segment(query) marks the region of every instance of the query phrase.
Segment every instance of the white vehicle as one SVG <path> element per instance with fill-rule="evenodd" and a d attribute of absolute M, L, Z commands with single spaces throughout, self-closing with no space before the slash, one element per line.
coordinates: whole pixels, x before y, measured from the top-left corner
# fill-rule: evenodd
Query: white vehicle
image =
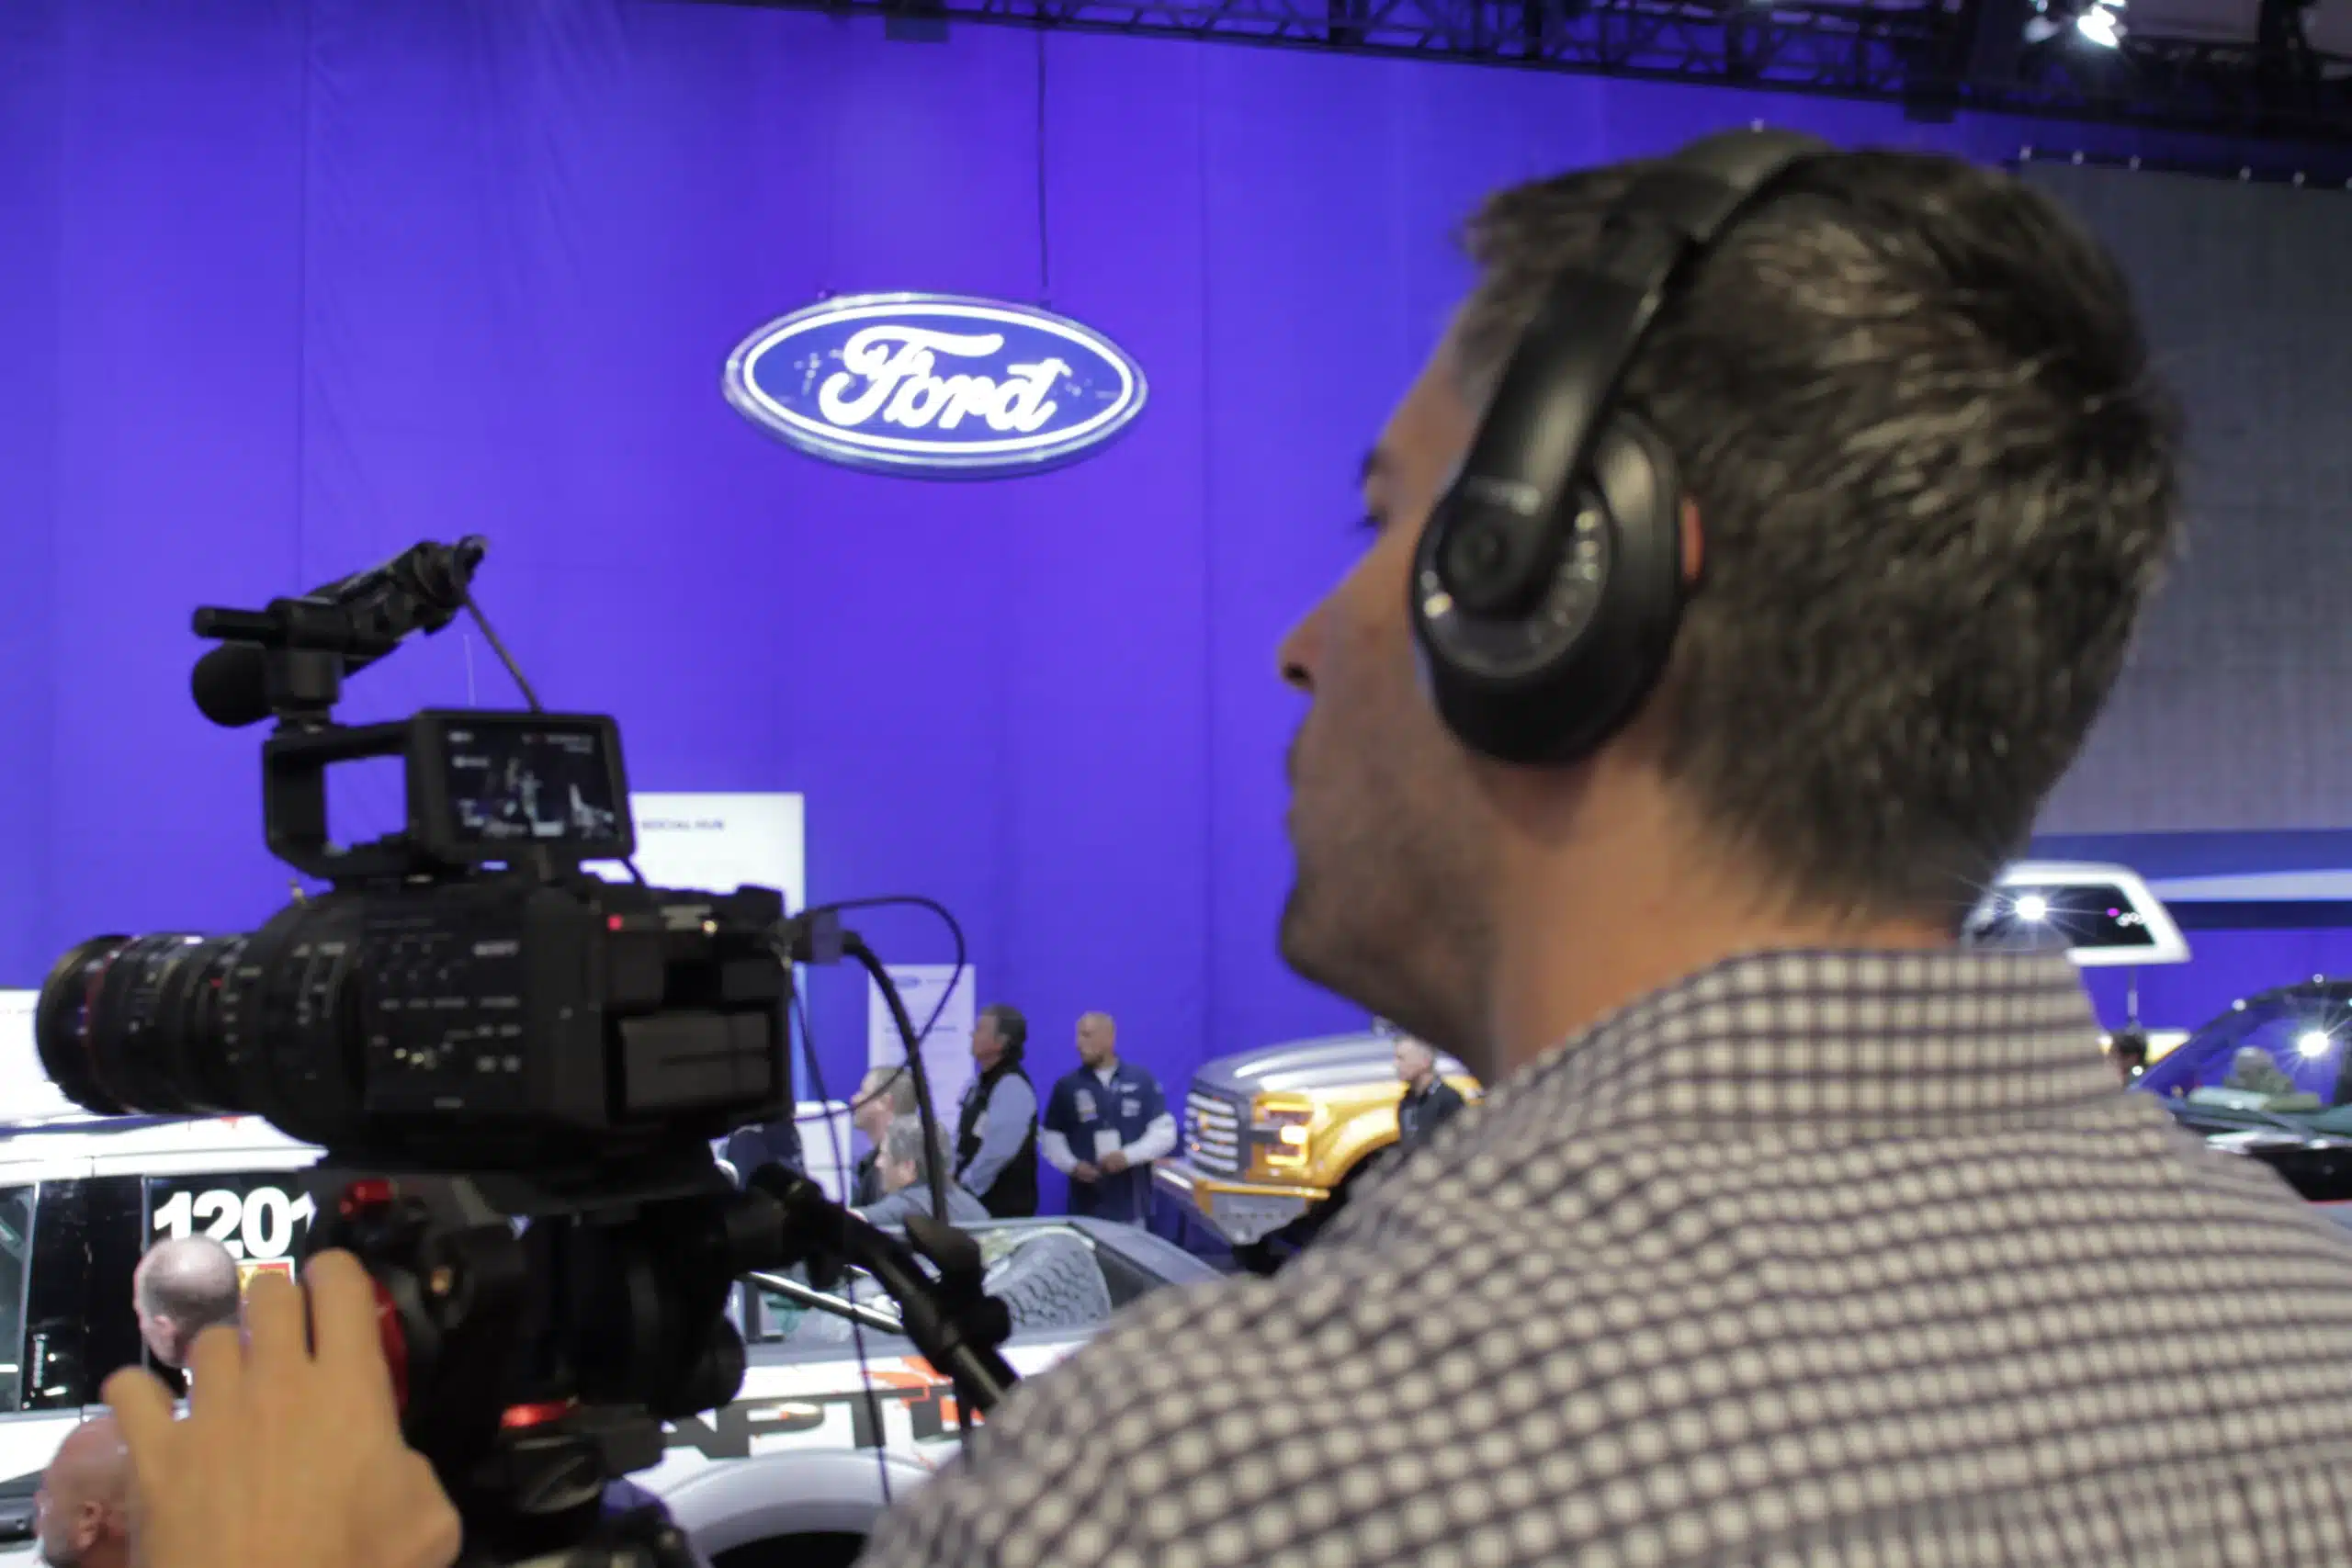
<path fill-rule="evenodd" d="M 294 1270 L 314 1213 L 300 1174 L 319 1155 L 258 1120 L 56 1117 L 0 1122 L 0 1565 L 33 1562 L 33 1493 L 64 1434 L 99 1405 L 97 1390 L 109 1371 L 144 1358 L 131 1302 L 131 1272 L 144 1247 L 166 1236 L 203 1233 L 220 1239 L 253 1270 Z M 661 1497 L 714 1568 L 848 1564 L 884 1506 L 925 1479 L 959 1439 L 953 1391 L 892 1327 L 891 1307 L 860 1277 L 829 1292 L 785 1280 L 740 1288 L 732 1313 L 748 1343 L 748 1369 L 738 1398 L 722 1409 L 673 1426 L 664 1461 L 628 1478 Z M 988 1261 L 987 1289 L 1011 1307 L 1015 1330 L 1003 1353 L 1020 1374 L 1038 1372 L 1083 1342 L 1121 1304 L 1165 1285 L 1215 1277 L 1191 1255 L 1136 1228 L 1076 1219 L 1009 1221 L 971 1227 Z"/>

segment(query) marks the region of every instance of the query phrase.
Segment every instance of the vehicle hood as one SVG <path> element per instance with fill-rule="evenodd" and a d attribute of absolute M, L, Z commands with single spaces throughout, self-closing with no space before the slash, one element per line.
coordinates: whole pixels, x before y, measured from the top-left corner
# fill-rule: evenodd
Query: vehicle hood
<path fill-rule="evenodd" d="M 1247 1097 L 1262 1092 L 1301 1092 L 1396 1082 L 1394 1062 L 1395 1036 L 1374 1031 L 1283 1043 L 1215 1058 L 1204 1064 L 1195 1073 L 1194 1083 Z M 1437 1057 L 1440 1075 L 1453 1077 L 1467 1074 L 1463 1063 L 1442 1052 Z"/>

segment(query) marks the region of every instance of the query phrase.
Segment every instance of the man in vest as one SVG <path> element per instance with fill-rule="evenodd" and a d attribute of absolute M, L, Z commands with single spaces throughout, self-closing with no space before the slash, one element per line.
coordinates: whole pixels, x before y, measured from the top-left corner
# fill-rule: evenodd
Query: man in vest
<path fill-rule="evenodd" d="M 957 1133 L 956 1180 L 996 1217 L 1026 1217 L 1036 1213 L 1036 1099 L 1033 1086 L 1020 1066 L 1027 1030 L 1023 1013 L 1009 1005 L 994 1004 L 983 1009 L 974 1025 L 971 1050 L 978 1075 L 963 1095 Z"/>
<path fill-rule="evenodd" d="M 1076 1044 L 1082 1066 L 1057 1081 L 1048 1100 L 1039 1144 L 1046 1159 L 1070 1178 L 1069 1213 L 1139 1225 L 1148 1218 L 1151 1190 L 1150 1162 L 1173 1151 L 1177 1133 L 1159 1085 L 1148 1070 L 1117 1060 L 1114 1021 L 1105 1013 L 1089 1012 L 1079 1021 Z"/>

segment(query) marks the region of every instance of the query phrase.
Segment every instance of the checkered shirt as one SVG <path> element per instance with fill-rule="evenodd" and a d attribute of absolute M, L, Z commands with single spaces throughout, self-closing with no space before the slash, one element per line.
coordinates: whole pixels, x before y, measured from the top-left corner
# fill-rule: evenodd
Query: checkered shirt
<path fill-rule="evenodd" d="M 959 1461 L 882 1523 L 865 1562 L 1027 1568 L 1536 1564 L 2004 1568 L 2352 1565 L 2352 1243 L 2255 1161 L 2204 1150 L 2147 1097 L 2120 1092 L 2077 979 L 2064 957 L 1782 952 L 1731 960 L 1643 1001 L 1522 1071 L 1377 1181 L 1284 1273 L 1148 1297 L 1078 1355 L 1011 1397 Z"/>

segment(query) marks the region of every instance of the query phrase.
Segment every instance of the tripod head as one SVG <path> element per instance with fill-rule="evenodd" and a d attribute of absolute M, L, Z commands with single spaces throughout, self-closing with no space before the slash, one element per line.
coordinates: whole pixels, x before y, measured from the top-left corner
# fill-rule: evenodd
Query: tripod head
<path fill-rule="evenodd" d="M 848 1266 L 863 1267 L 901 1303 L 907 1335 L 954 1383 L 966 1408 L 986 1412 L 1015 1379 L 997 1351 L 1011 1328 L 1003 1305 L 980 1293 L 978 1248 L 963 1234 L 927 1222 L 909 1225 L 921 1252 L 835 1205 L 806 1177 L 771 1166 L 741 1192 L 729 1186 L 704 1148 L 684 1148 L 671 1157 L 561 1183 L 512 1177 L 390 1176 L 322 1164 L 311 1183 L 321 1216 L 310 1248 L 351 1250 L 376 1280 L 379 1319 L 407 1441 L 432 1463 L 466 1526 L 463 1568 L 543 1562 L 678 1568 L 693 1555 L 658 1513 L 606 1518 L 605 1489 L 623 1475 L 660 1462 L 666 1422 L 728 1403 L 741 1386 L 745 1348 L 725 1312 L 729 1291 L 743 1273 L 803 1266 L 818 1280 Z"/>

